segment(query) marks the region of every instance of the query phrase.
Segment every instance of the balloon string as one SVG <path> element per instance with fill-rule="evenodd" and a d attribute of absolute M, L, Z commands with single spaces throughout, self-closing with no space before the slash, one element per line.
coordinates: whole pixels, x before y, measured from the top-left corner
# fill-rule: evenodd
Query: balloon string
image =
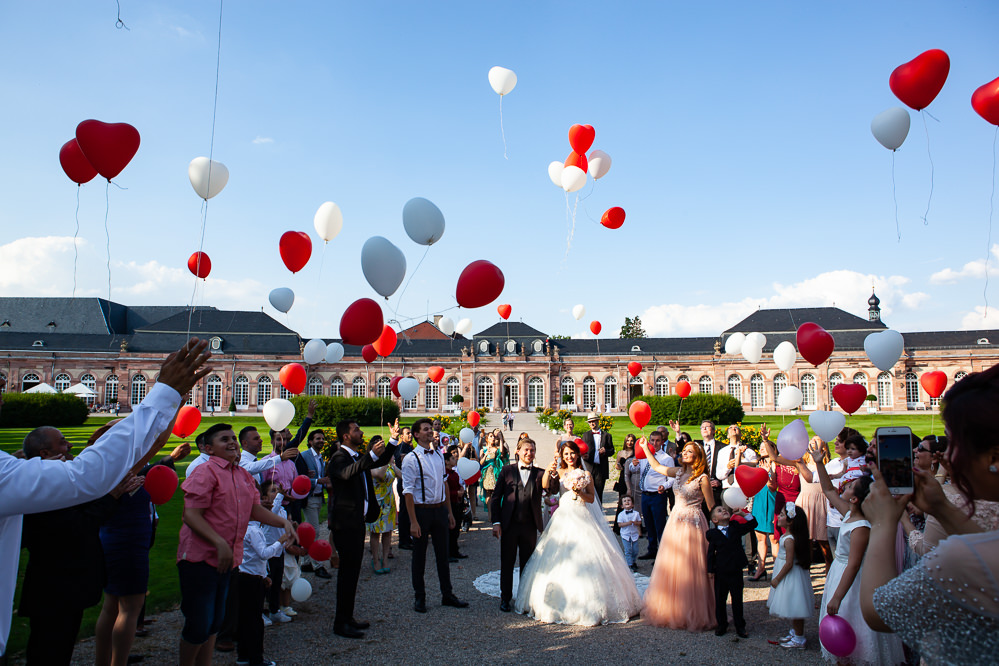
<path fill-rule="evenodd" d="M 499 110 L 501 135 L 504 147 L 504 159 L 508 160 L 507 149 L 507 145 L 505 137 L 505 132 L 504 128 L 503 115 L 502 103 L 503 95 L 500 95 Z"/>
<path fill-rule="evenodd" d="M 79 231 L 79 219 L 80 197 L 80 191 L 83 185 L 78 185 L 76 196 L 76 209 L 75 216 L 76 226 L 73 239 L 74 253 L 73 278 L 73 286 L 72 297 L 75 297 L 75 293 L 77 285 L 77 275 L 78 247 L 77 242 Z"/>
<path fill-rule="evenodd" d="M 891 178 L 894 209 L 898 242 L 900 243 L 901 241 L 900 225 L 898 213 L 898 207 L 896 191 L 895 168 L 895 151 L 892 151 L 891 158 Z"/>
<path fill-rule="evenodd" d="M 568 257 L 571 247 L 571 243 L 573 238 L 574 232 L 575 215 L 573 214 L 570 218 L 570 208 L 568 196 L 568 191 L 564 191 L 566 208 L 567 236 L 567 242 L 565 254 L 562 261 L 563 266 Z"/>
<path fill-rule="evenodd" d="M 928 129 L 925 112 L 921 112 L 924 125 L 924 130 L 926 134 L 927 144 L 927 153 L 930 164 L 930 190 L 928 198 L 926 210 L 922 218 L 925 225 L 929 224 L 928 219 L 928 215 L 933 194 L 934 184 L 934 167 L 930 147 Z"/>
<path fill-rule="evenodd" d="M 322 254 L 314 292 L 316 304 L 315 310 L 318 310 L 319 306 L 320 292 L 321 276 L 324 264 L 325 256 L 328 245 L 328 242 L 324 241 L 323 251 Z"/>
<path fill-rule="evenodd" d="M 117 19 L 115 24 L 116 28 L 125 30 L 130 32 L 130 29 L 126 26 L 121 18 L 120 1 L 116 0 L 117 10 Z"/>
<path fill-rule="evenodd" d="M 200 266 L 201 254 L 204 243 L 207 216 L 208 200 L 204 199 L 202 203 L 201 212 L 202 216 L 201 227 L 201 241 L 199 245 L 198 264 L 198 272 L 200 272 Z M 189 307 L 189 314 L 186 340 L 190 339 L 191 328 L 198 282 L 198 276 L 194 275 L 194 286 Z M 209 165 L 209 174 L 211 169 Z"/>
<path fill-rule="evenodd" d="M 417 265 L 411 273 L 397 299 L 396 305 L 393 314 L 393 318 L 395 318 L 398 312 L 398 310 L 401 304 L 402 297 L 405 293 L 411 281 L 422 264 L 428 253 L 431 246 L 429 244 Z"/>
<path fill-rule="evenodd" d="M 999 126 L 998 124 L 994 135 L 993 148 L 993 156 L 992 187 L 990 197 L 990 206 L 987 230 L 987 242 L 985 262 L 985 285 L 983 291 L 983 296 L 985 304 L 983 320 L 987 317 L 988 303 L 987 291 L 989 282 L 989 266 L 991 250 L 991 240 L 992 224 L 994 209 L 994 203 L 996 188 L 996 180 L 997 158 L 996 148 L 999 137 Z"/>
<path fill-rule="evenodd" d="M 106 207 L 104 224 L 106 237 L 106 264 L 108 276 L 108 323 L 113 336 L 114 333 L 113 322 L 111 315 L 111 283 L 112 285 L 111 268 L 110 237 L 108 221 L 109 217 L 109 196 L 110 178 L 106 185 Z"/>

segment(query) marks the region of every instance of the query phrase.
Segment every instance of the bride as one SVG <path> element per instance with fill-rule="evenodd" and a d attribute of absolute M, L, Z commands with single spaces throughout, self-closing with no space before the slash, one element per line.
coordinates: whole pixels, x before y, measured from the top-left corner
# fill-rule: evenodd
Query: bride
<path fill-rule="evenodd" d="M 594 500 L 595 492 L 592 477 L 582 469 L 580 451 L 575 443 L 568 441 L 547 471 L 542 483 L 546 491 L 558 479 L 562 494 L 559 506 L 541 537 L 521 577 L 515 606 L 516 610 L 543 622 L 589 626 L 626 622 L 641 611 L 642 601 L 621 549 Z"/>

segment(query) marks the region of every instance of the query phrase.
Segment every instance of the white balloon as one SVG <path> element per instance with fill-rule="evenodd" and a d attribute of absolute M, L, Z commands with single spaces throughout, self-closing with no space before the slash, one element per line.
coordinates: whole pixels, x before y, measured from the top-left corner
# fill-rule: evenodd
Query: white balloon
<path fill-rule="evenodd" d="M 808 446 L 808 435 L 804 423 L 801 419 L 796 419 L 780 431 L 776 444 L 781 455 L 790 460 L 799 460 L 807 450 Z"/>
<path fill-rule="evenodd" d="M 263 414 L 266 422 L 270 428 L 276 431 L 281 431 L 289 425 L 295 416 L 295 407 L 289 400 L 278 398 L 273 398 L 265 403 L 263 410 Z"/>
<path fill-rule="evenodd" d="M 269 300 L 272 306 L 277 310 L 286 314 L 291 308 L 295 299 L 295 295 L 291 288 L 274 288 L 269 295 Z"/>
<path fill-rule="evenodd" d="M 610 169 L 612 160 L 608 154 L 601 150 L 592 150 L 588 158 L 588 167 L 589 173 L 595 180 L 600 178 L 605 175 Z"/>
<path fill-rule="evenodd" d="M 899 107 L 894 107 L 876 115 L 871 123 L 871 131 L 878 142 L 887 149 L 895 151 L 904 143 L 910 128 L 910 116 L 906 109 Z"/>
<path fill-rule="evenodd" d="M 803 398 L 802 393 L 798 387 L 794 386 L 786 386 L 779 392 L 777 400 L 777 407 L 782 410 L 791 410 L 795 409 L 801 405 Z"/>
<path fill-rule="evenodd" d="M 572 315 L 576 320 L 580 320 L 585 315 L 586 311 L 584 305 L 580 304 L 576 304 L 572 309 Z"/>
<path fill-rule="evenodd" d="M 774 349 L 773 356 L 774 361 L 778 368 L 786 372 L 792 369 L 797 359 L 797 352 L 794 344 L 789 341 L 783 341 Z"/>
<path fill-rule="evenodd" d="M 488 78 L 490 85 L 495 92 L 502 96 L 510 93 L 516 85 L 517 81 L 517 75 L 510 69 L 498 66 L 493 66 L 488 73 Z"/>
<path fill-rule="evenodd" d="M 468 318 L 464 318 L 459 321 L 455 327 L 455 332 L 462 335 L 465 335 L 471 332 L 473 325 L 472 320 Z"/>
<path fill-rule="evenodd" d="M 416 397 L 419 387 L 419 382 L 415 378 L 409 377 L 403 377 L 397 384 L 397 390 L 399 393 L 401 398 L 405 400 L 411 400 Z"/>
<path fill-rule="evenodd" d="M 474 436 L 474 431 L 470 428 L 462 428 L 459 433 L 459 441 L 462 443 L 472 443 Z"/>
<path fill-rule="evenodd" d="M 312 365 L 320 364 L 325 360 L 327 351 L 326 343 L 321 339 L 311 339 L 305 346 L 303 352 L 303 359 L 307 364 Z"/>
<path fill-rule="evenodd" d="M 460 478 L 464 481 L 472 477 L 480 471 L 480 464 L 475 460 L 467 458 L 459 458 L 457 465 L 457 471 Z"/>
<path fill-rule="evenodd" d="M 762 357 L 762 347 L 756 346 L 754 339 L 748 337 L 743 343 L 741 350 L 743 356 L 750 364 L 758 364 Z"/>
<path fill-rule="evenodd" d="M 586 182 L 586 172 L 576 166 L 568 166 L 563 169 L 561 176 L 561 185 L 562 189 L 569 193 L 575 192 L 583 188 Z"/>
<path fill-rule="evenodd" d="M 554 185 L 561 188 L 562 184 L 561 179 L 564 168 L 564 164 L 559 161 L 552 161 L 548 167 L 548 174 Z"/>
<path fill-rule="evenodd" d="M 834 441 L 845 426 L 845 414 L 837 411 L 827 411 L 819 410 L 812 412 L 809 416 L 809 424 L 814 432 L 825 442 Z"/>
<path fill-rule="evenodd" d="M 397 247 L 384 237 L 378 236 L 373 236 L 366 241 L 362 247 L 361 254 L 361 266 L 365 279 L 374 290 L 387 299 L 399 288 L 405 276 L 406 270 L 406 260 L 404 255 Z"/>
<path fill-rule="evenodd" d="M 754 346 L 762 350 L 766 343 L 766 336 L 758 332 L 752 332 L 746 336 L 746 339 L 752 342 L 753 346 Z"/>
<path fill-rule="evenodd" d="M 229 174 L 227 167 L 220 162 L 204 157 L 198 157 L 190 162 L 188 172 L 190 181 L 192 186 L 199 197 L 206 200 L 212 198 L 221 192 L 228 182 Z"/>
<path fill-rule="evenodd" d="M 441 332 L 448 336 L 452 336 L 455 332 L 455 324 L 453 320 L 447 317 L 442 317 L 438 323 L 438 327 Z"/>
<path fill-rule="evenodd" d="M 904 340 L 902 334 L 897 331 L 890 329 L 870 334 L 865 338 L 864 345 L 865 352 L 873 364 L 879 369 L 886 372 L 892 369 L 899 360 L 904 349 Z"/>
<path fill-rule="evenodd" d="M 325 359 L 326 363 L 336 363 L 342 360 L 345 351 L 343 347 L 340 343 L 332 343 L 327 346 Z"/>
<path fill-rule="evenodd" d="M 441 239 L 445 229 L 445 219 L 439 208 L 432 202 L 424 198 L 418 197 L 408 200 L 403 209 L 403 225 L 408 236 L 416 243 L 429 246 Z"/>
<path fill-rule="evenodd" d="M 725 342 L 725 351 L 727 354 L 734 355 L 739 354 L 746 339 L 745 334 L 737 332 L 731 335 Z"/>
<path fill-rule="evenodd" d="M 318 209 L 314 217 L 314 226 L 320 238 L 327 242 L 331 241 L 342 231 L 343 219 L 342 211 L 336 203 L 332 202 L 325 202 Z"/>
<path fill-rule="evenodd" d="M 722 497 L 724 504 L 734 509 L 740 509 L 745 508 L 748 503 L 748 499 L 741 489 L 736 485 L 733 486 L 724 490 Z"/>
<path fill-rule="evenodd" d="M 292 585 L 290 593 L 293 600 L 300 603 L 306 601 L 311 597 L 312 591 L 311 583 L 306 578 L 298 577 Z"/>

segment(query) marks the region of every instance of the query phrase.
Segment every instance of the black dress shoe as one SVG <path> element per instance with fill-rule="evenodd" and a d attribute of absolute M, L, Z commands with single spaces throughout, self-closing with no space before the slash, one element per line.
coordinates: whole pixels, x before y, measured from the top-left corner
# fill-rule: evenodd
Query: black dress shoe
<path fill-rule="evenodd" d="M 719 628 L 715 630 L 714 634 L 717 636 L 722 636 L 726 634 L 727 628 Z"/>
<path fill-rule="evenodd" d="M 469 606 L 468 602 L 459 599 L 453 595 L 442 598 L 442 606 L 448 606 L 458 608 L 465 608 Z"/>
<path fill-rule="evenodd" d="M 333 627 L 334 634 L 344 637 L 355 639 L 362 638 L 365 636 L 364 632 L 358 630 L 348 624 Z"/>
<path fill-rule="evenodd" d="M 414 546 L 410 543 L 402 543 L 404 544 L 399 544 L 399 549 L 412 551 Z"/>
<path fill-rule="evenodd" d="M 316 578 L 328 579 L 332 579 L 332 575 L 324 568 L 319 568 L 314 571 Z"/>
<path fill-rule="evenodd" d="M 455 563 L 459 562 L 459 561 L 458 557 L 452 556 L 450 557 L 449 558 L 449 563 Z"/>
<path fill-rule="evenodd" d="M 500 608 L 501 612 L 510 612 L 513 610 L 509 601 L 501 601 Z"/>
<path fill-rule="evenodd" d="M 301 572 L 304 573 L 309 573 L 314 571 L 314 566 L 310 563 L 306 563 L 301 566 Z"/>
<path fill-rule="evenodd" d="M 426 613 L 427 609 L 426 604 L 424 600 L 415 600 L 413 606 L 414 611 L 421 613 Z"/>
<path fill-rule="evenodd" d="M 745 629 L 737 629 L 736 632 L 738 637 L 745 639 L 749 639 L 749 635 Z"/>
<path fill-rule="evenodd" d="M 352 619 L 346 623 L 351 627 L 358 630 L 362 630 L 370 628 L 370 623 L 366 621 L 359 621 L 355 619 Z"/>

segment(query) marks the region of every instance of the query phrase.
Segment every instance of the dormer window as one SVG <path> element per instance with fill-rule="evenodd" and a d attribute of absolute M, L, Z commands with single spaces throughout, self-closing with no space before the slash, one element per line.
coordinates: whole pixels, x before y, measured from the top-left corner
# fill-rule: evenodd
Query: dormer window
<path fill-rule="evenodd" d="M 641 349 L 639 345 L 633 345 L 631 348 L 631 352 L 634 353 L 640 353 Z"/>
<path fill-rule="evenodd" d="M 508 340 L 505 344 L 507 353 L 511 354 L 516 352 L 516 342 L 513 340 Z"/>
<path fill-rule="evenodd" d="M 2 323 L 0 323 L 0 328 L 10 328 L 11 324 L 9 319 L 4 319 Z"/>
<path fill-rule="evenodd" d="M 45 345 L 44 341 L 40 340 L 35 340 L 32 344 L 33 347 L 44 347 Z"/>
<path fill-rule="evenodd" d="M 222 344 L 222 338 L 218 336 L 214 336 L 210 338 L 210 349 L 213 351 L 217 351 L 221 350 Z"/>
<path fill-rule="evenodd" d="M 977 340 L 977 344 L 982 345 L 986 345 L 990 344 L 990 342 L 988 338 L 982 337 Z"/>
<path fill-rule="evenodd" d="M 49 322 L 46 326 L 47 326 L 50 332 L 54 330 L 57 326 L 55 321 L 54 320 Z"/>
<path fill-rule="evenodd" d="M 481 354 L 488 354 L 490 349 L 488 341 L 483 341 L 479 343 L 479 350 Z"/>
<path fill-rule="evenodd" d="M 532 344 L 533 351 L 536 353 L 541 353 L 544 348 L 543 344 L 541 340 L 535 340 Z"/>

